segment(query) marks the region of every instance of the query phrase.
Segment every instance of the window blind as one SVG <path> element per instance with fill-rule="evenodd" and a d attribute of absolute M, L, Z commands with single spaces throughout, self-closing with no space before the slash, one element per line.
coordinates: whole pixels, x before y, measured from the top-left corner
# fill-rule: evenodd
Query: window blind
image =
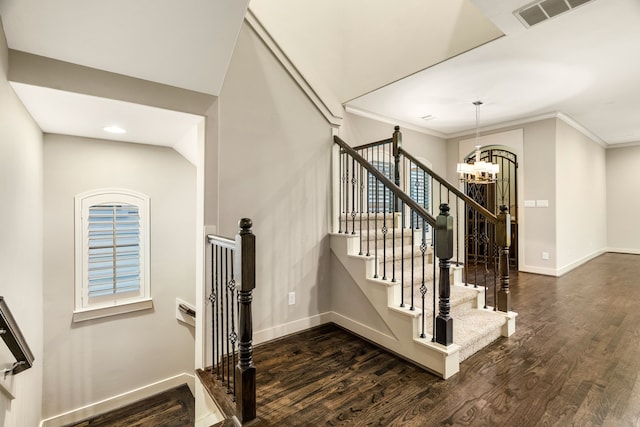
<path fill-rule="evenodd" d="M 88 293 L 90 298 L 140 291 L 140 215 L 138 206 L 125 204 L 104 204 L 89 206 L 88 225 Z"/>
<path fill-rule="evenodd" d="M 416 167 L 412 167 L 410 170 L 409 194 L 412 200 L 416 201 L 419 205 L 429 212 L 430 212 L 429 199 L 429 183 L 426 177 L 426 173 Z M 412 222 L 413 226 L 419 225 L 418 221 L 419 219 L 418 214 L 414 213 L 413 214 Z M 426 230 L 428 231 L 429 225 L 425 223 Z"/>
<path fill-rule="evenodd" d="M 368 173 L 368 181 L 367 185 L 368 193 L 368 199 L 369 212 L 394 212 L 393 199 L 393 192 L 389 190 L 370 173 Z M 394 165 L 389 162 L 372 161 L 371 164 L 385 176 L 393 181 L 394 179 Z"/>

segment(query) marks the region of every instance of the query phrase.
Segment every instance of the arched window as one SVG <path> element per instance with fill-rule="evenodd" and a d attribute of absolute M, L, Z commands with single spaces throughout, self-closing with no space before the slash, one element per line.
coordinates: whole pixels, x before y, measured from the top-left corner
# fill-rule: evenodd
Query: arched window
<path fill-rule="evenodd" d="M 74 321 L 86 320 L 151 307 L 149 276 L 149 197 L 129 190 L 97 190 L 75 196 L 76 255 L 75 298 Z"/>

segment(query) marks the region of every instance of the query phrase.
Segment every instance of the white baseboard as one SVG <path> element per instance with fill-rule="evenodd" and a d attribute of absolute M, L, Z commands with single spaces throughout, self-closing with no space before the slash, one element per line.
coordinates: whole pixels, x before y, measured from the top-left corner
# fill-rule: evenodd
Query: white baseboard
<path fill-rule="evenodd" d="M 537 274 L 551 276 L 558 276 L 557 271 L 556 269 L 552 268 L 539 267 L 535 266 L 523 265 L 521 263 L 518 270 L 521 272 Z"/>
<path fill-rule="evenodd" d="M 606 251 L 607 252 L 618 253 L 627 254 L 640 255 L 640 249 L 634 248 L 618 248 L 608 247 Z"/>
<path fill-rule="evenodd" d="M 605 248 L 594 252 L 583 257 L 564 266 L 558 269 L 558 273 L 557 276 L 561 276 L 593 259 L 605 253 L 606 252 Z"/>
<path fill-rule="evenodd" d="M 332 312 L 326 312 L 320 314 L 301 319 L 269 328 L 260 331 L 254 332 L 253 339 L 254 345 L 272 340 L 281 337 L 298 332 L 333 321 L 332 320 Z"/>
<path fill-rule="evenodd" d="M 186 383 L 193 394 L 195 389 L 195 377 L 191 374 L 183 373 L 178 375 L 105 399 L 77 409 L 45 419 L 40 422 L 40 427 L 59 427 L 86 419 L 127 405 L 154 395 L 174 388 Z"/>
<path fill-rule="evenodd" d="M 525 265 L 520 265 L 519 271 L 523 272 L 530 273 L 559 277 L 567 273 L 593 259 L 607 252 L 619 252 L 623 250 L 616 250 L 611 248 L 607 248 L 596 251 L 566 265 L 560 268 L 549 268 Z M 640 254 L 640 251 L 635 252 Z M 626 253 L 633 253 L 631 252 L 623 252 Z"/>

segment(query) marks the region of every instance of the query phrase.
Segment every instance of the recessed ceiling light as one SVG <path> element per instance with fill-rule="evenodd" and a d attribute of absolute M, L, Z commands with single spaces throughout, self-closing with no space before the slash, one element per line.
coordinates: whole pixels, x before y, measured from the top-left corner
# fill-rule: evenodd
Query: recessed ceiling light
<path fill-rule="evenodd" d="M 426 121 L 435 119 L 436 117 L 432 115 L 425 115 L 420 118 Z"/>
<path fill-rule="evenodd" d="M 115 134 L 122 134 L 126 133 L 126 130 L 124 128 L 114 125 L 110 126 L 107 126 L 103 128 L 104 131 Z"/>

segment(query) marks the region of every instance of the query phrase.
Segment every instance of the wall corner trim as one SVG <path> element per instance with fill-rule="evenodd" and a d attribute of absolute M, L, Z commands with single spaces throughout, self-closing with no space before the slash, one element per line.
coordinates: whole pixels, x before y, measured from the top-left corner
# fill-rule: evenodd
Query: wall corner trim
<path fill-rule="evenodd" d="M 562 121 L 584 135 L 592 140 L 596 143 L 604 148 L 609 148 L 609 144 L 598 136 L 579 123 L 574 119 L 568 115 L 561 112 L 556 113 L 556 118 Z"/>
<path fill-rule="evenodd" d="M 329 100 L 323 99 L 305 78 L 270 34 L 254 14 L 249 7 L 246 14 L 245 20 L 274 56 L 281 64 L 308 98 L 331 125 L 340 126 L 343 120 L 342 114 L 342 106 L 337 102 L 329 102 Z"/>

